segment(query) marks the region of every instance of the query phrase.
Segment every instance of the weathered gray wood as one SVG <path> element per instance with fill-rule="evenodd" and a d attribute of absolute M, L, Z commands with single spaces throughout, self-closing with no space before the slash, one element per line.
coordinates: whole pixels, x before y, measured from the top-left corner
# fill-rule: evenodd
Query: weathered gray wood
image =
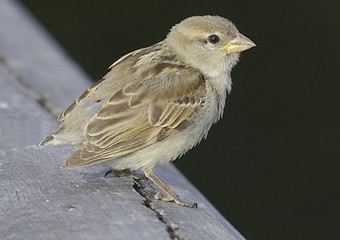
<path fill-rule="evenodd" d="M 154 200 L 152 196 L 155 192 L 155 186 L 147 184 L 143 187 L 129 177 L 115 178 L 103 176 L 109 168 L 103 165 L 67 170 L 61 168 L 64 159 L 73 149 L 68 146 L 41 148 L 37 146 L 40 140 L 50 132 L 56 124 L 54 115 L 69 104 L 85 89 L 90 85 L 89 79 L 65 54 L 51 38 L 16 2 L 9 0 L 1 0 L 0 5 L 0 212 L 0 239 L 180 239 L 244 239 L 184 177 L 171 165 L 165 165 L 158 168 L 156 172 L 184 199 L 196 201 L 199 205 L 199 209 L 191 209 L 160 201 Z"/>

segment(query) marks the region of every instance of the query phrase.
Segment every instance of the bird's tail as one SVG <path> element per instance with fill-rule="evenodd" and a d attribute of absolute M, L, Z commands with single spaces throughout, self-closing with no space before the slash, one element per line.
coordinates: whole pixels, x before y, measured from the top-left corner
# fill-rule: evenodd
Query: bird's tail
<path fill-rule="evenodd" d="M 39 145 L 39 146 L 43 147 L 45 145 L 49 143 L 53 140 L 54 140 L 54 136 L 50 135 L 46 137 Z"/>

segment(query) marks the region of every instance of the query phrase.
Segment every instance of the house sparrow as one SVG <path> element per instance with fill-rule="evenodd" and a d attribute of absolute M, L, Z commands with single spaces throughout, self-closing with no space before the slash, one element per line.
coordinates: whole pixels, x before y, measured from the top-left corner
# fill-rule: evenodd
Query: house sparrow
<path fill-rule="evenodd" d="M 51 134 L 42 141 L 40 145 L 65 143 L 75 145 L 78 149 L 64 162 L 64 167 L 70 168 L 105 162 L 117 170 L 134 169 L 141 169 L 147 178 L 156 184 L 165 194 L 156 193 L 156 198 L 190 207 L 197 206 L 193 203 L 182 201 L 173 190 L 154 175 L 153 168 L 159 163 L 173 161 L 207 137 L 208 129 L 222 116 L 227 94 L 232 88 L 231 70 L 238 60 L 240 52 L 256 46 L 251 40 L 239 33 L 235 25 L 228 20 L 218 16 L 194 16 L 184 20 L 171 29 L 165 40 L 148 47 L 137 50 L 122 57 L 110 66 L 110 71 L 99 81 L 94 84 L 57 118 L 61 123 Z"/>

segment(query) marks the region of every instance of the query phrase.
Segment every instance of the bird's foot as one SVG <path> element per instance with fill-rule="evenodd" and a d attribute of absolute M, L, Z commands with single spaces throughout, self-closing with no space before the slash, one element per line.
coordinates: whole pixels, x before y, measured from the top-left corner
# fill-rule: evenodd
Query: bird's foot
<path fill-rule="evenodd" d="M 186 202 L 180 199 L 177 195 L 175 196 L 174 196 L 170 194 L 164 194 L 166 195 L 159 193 L 161 192 L 157 192 L 155 196 L 154 196 L 156 200 L 161 200 L 169 202 L 174 202 L 179 205 L 192 208 L 196 208 L 198 207 L 197 203 L 190 202 Z"/>

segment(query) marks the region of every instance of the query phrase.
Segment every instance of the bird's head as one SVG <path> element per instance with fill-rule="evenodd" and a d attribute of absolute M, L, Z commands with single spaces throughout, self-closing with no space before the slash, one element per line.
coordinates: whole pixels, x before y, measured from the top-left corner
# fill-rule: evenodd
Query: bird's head
<path fill-rule="evenodd" d="M 212 77 L 226 72 L 230 72 L 231 68 L 237 63 L 239 57 L 239 53 L 255 46 L 255 43 L 240 33 L 232 22 L 222 17 L 216 16 L 195 16 L 186 19 L 173 27 L 167 37 L 166 42 L 183 60 L 201 71 L 206 75 Z"/>

